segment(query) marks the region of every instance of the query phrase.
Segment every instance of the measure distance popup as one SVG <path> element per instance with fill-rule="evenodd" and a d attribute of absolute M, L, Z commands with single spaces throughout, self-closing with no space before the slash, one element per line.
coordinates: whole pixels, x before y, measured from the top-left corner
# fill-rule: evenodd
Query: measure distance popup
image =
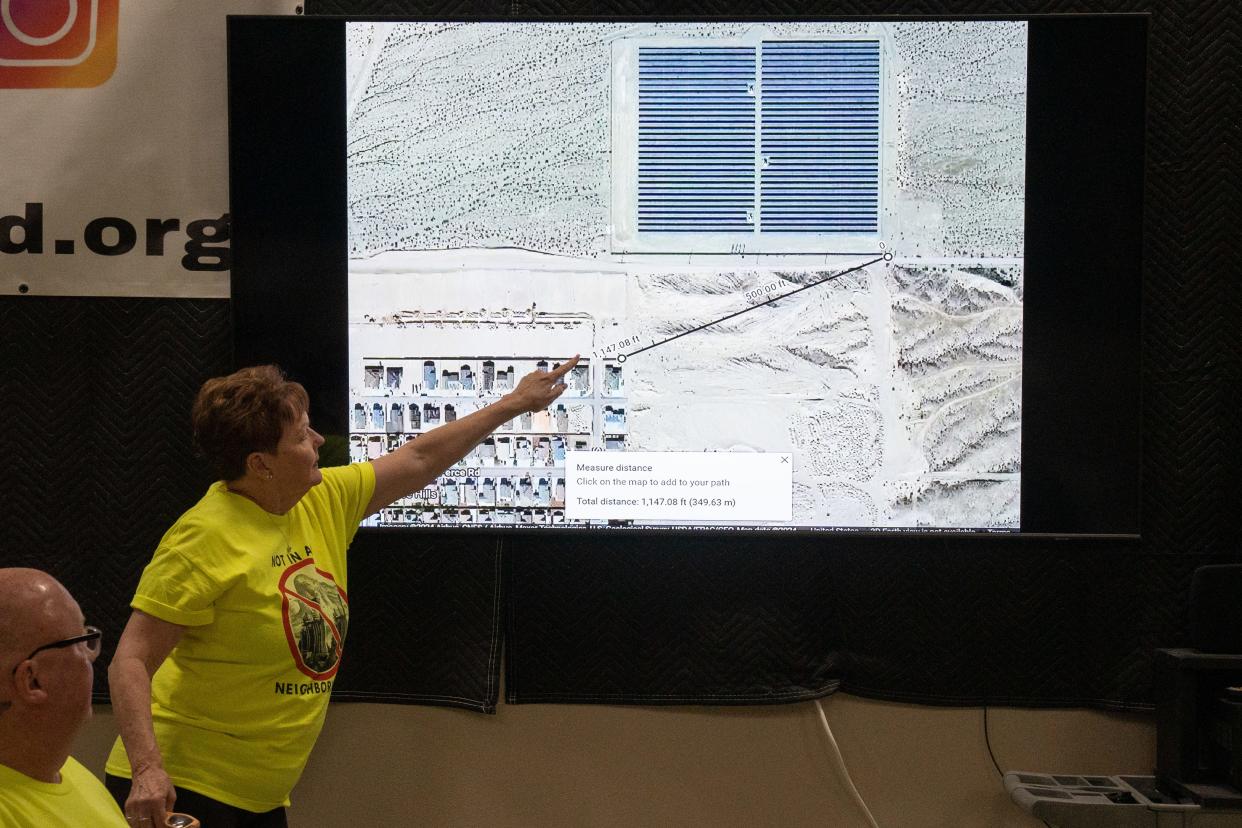
<path fill-rule="evenodd" d="M 624 520 L 679 523 L 786 522 L 792 520 L 792 454 L 786 453 L 727 452 L 635 452 L 615 453 L 573 451 L 567 452 L 566 517 L 572 520 Z"/>

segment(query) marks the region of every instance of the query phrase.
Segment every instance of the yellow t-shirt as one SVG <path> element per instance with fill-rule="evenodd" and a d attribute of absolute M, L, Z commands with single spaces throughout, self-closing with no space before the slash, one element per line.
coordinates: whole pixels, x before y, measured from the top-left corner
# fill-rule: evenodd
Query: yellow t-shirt
<path fill-rule="evenodd" d="M 322 726 L 349 621 L 345 554 L 376 486 L 370 463 L 323 469 L 323 477 L 286 516 L 273 515 L 218 482 L 168 530 L 143 574 L 131 607 L 186 628 L 181 640 L 152 679 L 152 723 L 165 767 L 174 784 L 248 811 L 262 812 L 289 804 L 289 794 L 298 780 Z M 131 778 L 127 756 L 118 738 L 105 767 L 110 774 Z"/>
<path fill-rule="evenodd" d="M 0 824 L 6 828 L 80 828 L 84 826 L 103 828 L 128 828 L 123 813 L 100 780 L 70 756 L 60 770 L 60 783 L 47 783 L 32 778 L 4 765 L 0 765 Z"/>

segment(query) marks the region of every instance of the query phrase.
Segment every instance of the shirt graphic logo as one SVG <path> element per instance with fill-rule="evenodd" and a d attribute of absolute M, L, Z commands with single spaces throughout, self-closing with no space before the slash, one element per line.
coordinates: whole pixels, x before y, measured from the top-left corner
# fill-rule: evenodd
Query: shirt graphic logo
<path fill-rule="evenodd" d="M 114 73 L 117 59 L 117 32 L 120 0 L 0 0 L 0 88 L 94 87 L 103 83 Z"/>
<path fill-rule="evenodd" d="M 313 680 L 323 681 L 334 677 L 338 669 L 348 625 L 348 599 L 346 593 L 336 584 L 332 575 L 315 568 L 313 558 L 307 558 L 286 569 L 279 582 L 279 591 L 282 597 L 282 613 L 287 641 L 298 669 Z"/>

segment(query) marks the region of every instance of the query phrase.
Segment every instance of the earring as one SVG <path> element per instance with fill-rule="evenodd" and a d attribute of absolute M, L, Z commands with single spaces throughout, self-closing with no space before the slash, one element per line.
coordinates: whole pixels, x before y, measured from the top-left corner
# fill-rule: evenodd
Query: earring
<path fill-rule="evenodd" d="M 274 479 L 274 473 L 270 471 L 269 471 L 267 475 L 266 479 L 270 481 Z"/>

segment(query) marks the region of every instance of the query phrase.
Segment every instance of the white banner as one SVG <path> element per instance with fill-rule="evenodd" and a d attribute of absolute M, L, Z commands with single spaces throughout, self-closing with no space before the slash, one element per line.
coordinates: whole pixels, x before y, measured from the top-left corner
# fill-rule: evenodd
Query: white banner
<path fill-rule="evenodd" d="M 228 298 L 229 284 L 226 16 L 232 14 L 293 14 L 298 4 L 292 0 L 219 0 L 210 3 L 169 0 L 5 0 L 0 7 L 0 292 L 9 294 Z"/>

